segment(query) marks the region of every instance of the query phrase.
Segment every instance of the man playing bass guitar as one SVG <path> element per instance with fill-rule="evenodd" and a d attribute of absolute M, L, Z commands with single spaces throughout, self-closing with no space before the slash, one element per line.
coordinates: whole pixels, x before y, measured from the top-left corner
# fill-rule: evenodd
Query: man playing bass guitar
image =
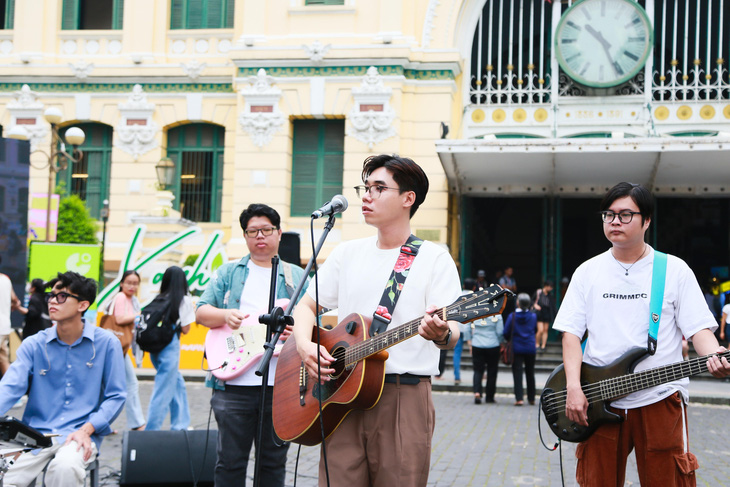
<path fill-rule="evenodd" d="M 564 414 L 576 425 L 588 426 L 589 402 L 581 385 L 582 362 L 605 368 L 632 348 L 656 344 L 655 352 L 639 362 L 634 371 L 643 371 L 682 361 L 682 336 L 690 337 L 698 354 L 708 355 L 724 352 L 712 333 L 717 325 L 708 308 L 693 272 L 682 259 L 667 255 L 663 294 L 652 292 L 654 266 L 662 257 L 644 241 L 653 215 L 654 203 L 651 193 L 640 185 L 623 182 L 610 189 L 599 205 L 604 234 L 612 246 L 609 250 L 585 262 L 576 270 L 555 321 L 554 328 L 563 332 L 563 355 L 567 396 Z M 624 484 L 627 455 L 634 449 L 641 485 L 694 486 L 697 459 L 688 449 L 687 423 L 688 381 L 687 377 L 633 392 L 612 402 L 608 409 L 624 420 L 601 425 L 577 447 L 577 481 L 582 486 L 618 486 Z M 730 363 L 714 354 L 707 360 L 707 370 L 716 377 L 730 376 Z M 649 340 L 651 320 L 658 322 L 658 334 Z M 585 353 L 581 352 L 581 339 L 587 331 Z M 650 306 L 654 294 L 656 301 L 656 312 L 651 315 Z"/>
<path fill-rule="evenodd" d="M 356 188 L 362 200 L 362 212 L 365 222 L 377 229 L 377 235 L 344 243 L 336 247 L 316 274 L 320 307 L 337 308 L 339 321 L 354 312 L 370 318 L 377 309 L 390 275 L 408 268 L 406 280 L 392 314 L 389 329 L 423 315 L 417 335 L 392 347 L 385 363 L 385 381 L 380 399 L 372 409 L 351 411 L 325 441 L 327 472 L 324 461 L 320 461 L 319 486 L 327 485 L 329 476 L 332 485 L 353 487 L 368 486 L 425 486 L 428 478 L 435 413 L 431 395 L 430 377 L 438 372 L 439 349 L 453 348 L 459 337 L 457 322 L 443 320 L 431 312 L 456 300 L 461 294 L 460 280 L 453 260 L 446 250 L 430 242 L 422 242 L 415 257 L 403 257 L 402 248 L 410 240 L 411 230 L 410 220 L 427 195 L 428 179 L 423 169 L 410 159 L 392 155 L 379 155 L 366 158 L 362 172 L 363 185 Z M 335 359 L 324 346 L 318 347 L 312 339 L 315 320 L 315 281 L 294 311 L 294 336 L 299 354 L 309 376 L 324 384 L 336 370 L 330 366 Z M 318 376 L 318 357 L 321 369 Z"/>

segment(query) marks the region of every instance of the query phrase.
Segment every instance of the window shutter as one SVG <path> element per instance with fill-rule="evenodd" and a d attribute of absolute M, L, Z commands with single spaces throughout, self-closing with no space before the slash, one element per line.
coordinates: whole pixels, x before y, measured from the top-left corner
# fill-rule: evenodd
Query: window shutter
<path fill-rule="evenodd" d="M 225 21 L 224 28 L 234 28 L 235 0 L 226 0 L 225 17 Z"/>
<path fill-rule="evenodd" d="M 79 20 L 79 0 L 63 0 L 62 23 L 62 30 L 78 30 Z"/>
<path fill-rule="evenodd" d="M 119 30 L 123 29 L 124 2 L 124 0 L 114 0 L 114 11 L 113 16 L 112 29 Z"/>
<path fill-rule="evenodd" d="M 103 151 L 95 150 L 87 150 L 83 153 L 87 161 L 87 169 L 88 177 L 86 183 L 86 205 L 90 212 L 91 216 L 98 219 L 100 216 L 100 209 L 102 205 L 102 180 L 101 176 L 103 171 L 103 164 L 105 164 Z"/>
<path fill-rule="evenodd" d="M 292 216 L 304 216 L 310 214 L 316 207 L 318 200 L 317 190 L 318 160 L 317 154 L 319 133 L 319 125 L 318 121 L 300 120 L 294 122 L 293 156 L 292 167 L 292 183 L 291 212 Z"/>
<path fill-rule="evenodd" d="M 12 30 L 14 27 L 14 8 L 15 0 L 7 0 L 5 20 L 5 29 Z"/>
<path fill-rule="evenodd" d="M 211 28 L 213 29 L 222 28 L 224 0 L 208 0 L 207 5 L 207 20 L 205 28 Z"/>
<path fill-rule="evenodd" d="M 187 19 L 186 24 L 184 28 L 189 29 L 198 29 L 205 28 L 203 21 L 205 12 L 203 6 L 204 0 L 188 0 L 187 11 Z"/>
<path fill-rule="evenodd" d="M 185 12 L 185 0 L 172 0 L 171 7 L 171 22 L 170 29 L 181 29 L 185 28 L 184 24 Z"/>

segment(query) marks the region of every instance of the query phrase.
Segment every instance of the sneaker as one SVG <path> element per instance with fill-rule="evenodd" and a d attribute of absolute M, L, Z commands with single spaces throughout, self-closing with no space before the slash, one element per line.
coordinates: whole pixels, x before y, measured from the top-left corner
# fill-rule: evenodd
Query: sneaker
<path fill-rule="evenodd" d="M 481 396 L 475 396 L 474 399 L 474 403 L 477 404 L 481 404 L 482 400 L 481 402 Z"/>

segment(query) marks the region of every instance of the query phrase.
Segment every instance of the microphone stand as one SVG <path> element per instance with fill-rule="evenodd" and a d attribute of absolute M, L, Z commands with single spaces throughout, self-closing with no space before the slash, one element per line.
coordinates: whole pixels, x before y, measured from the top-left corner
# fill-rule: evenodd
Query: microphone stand
<path fill-rule="evenodd" d="M 263 431 L 263 422 L 262 418 L 265 411 L 266 397 L 266 390 L 268 386 L 269 364 L 274 352 L 274 348 L 286 326 L 294 324 L 291 313 L 307 281 L 308 276 L 325 241 L 335 222 L 335 213 L 329 215 L 323 232 L 313 254 L 304 270 L 301 280 L 291 297 L 286 310 L 274 305 L 276 298 L 276 288 L 278 273 L 279 256 L 272 257 L 272 270 L 269 303 L 270 313 L 259 316 L 259 322 L 267 325 L 267 337 L 268 341 L 264 346 L 265 352 L 255 373 L 262 378 L 262 387 L 260 396 L 259 417 L 257 436 L 254 481 L 254 487 L 260 487 L 260 459 Z"/>

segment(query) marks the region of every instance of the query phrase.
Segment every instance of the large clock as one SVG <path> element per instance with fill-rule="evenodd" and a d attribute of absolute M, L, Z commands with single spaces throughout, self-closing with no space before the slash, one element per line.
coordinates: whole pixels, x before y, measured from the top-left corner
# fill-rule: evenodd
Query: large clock
<path fill-rule="evenodd" d="M 579 83 L 590 87 L 603 88 L 620 85 L 633 78 L 643 67 L 651 51 L 653 44 L 653 33 L 650 21 L 643 8 L 635 0 L 581 0 L 570 7 L 561 18 L 556 31 L 555 49 L 560 66 L 567 75 Z"/>

